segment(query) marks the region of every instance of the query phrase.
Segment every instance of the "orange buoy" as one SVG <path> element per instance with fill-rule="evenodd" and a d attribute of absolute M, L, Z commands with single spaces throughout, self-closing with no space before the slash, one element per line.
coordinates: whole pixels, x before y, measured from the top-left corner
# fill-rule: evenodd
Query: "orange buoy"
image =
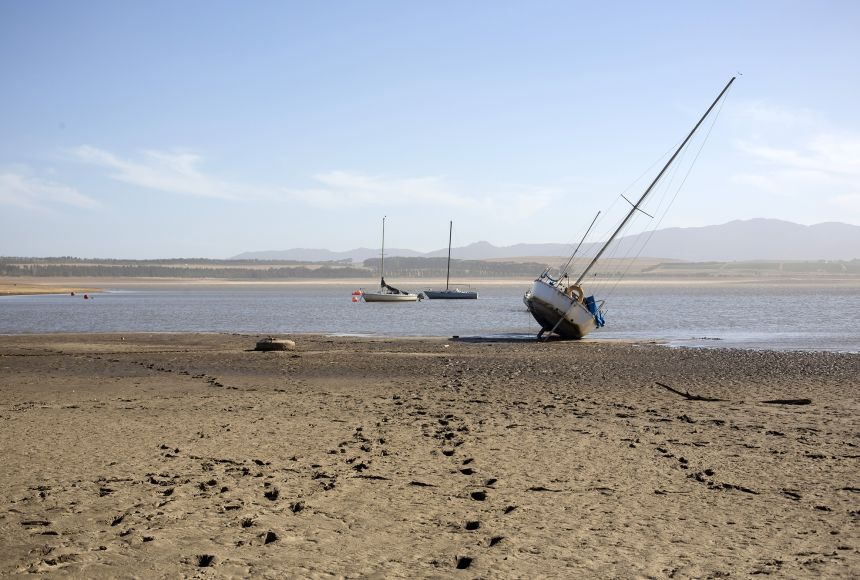
<path fill-rule="evenodd" d="M 356 296 L 352 296 L 352 302 L 354 302 L 354 303 L 359 301 L 358 297 Z"/>
<path fill-rule="evenodd" d="M 354 296 L 360 296 L 364 293 L 360 290 L 356 290 L 351 294 Z"/>

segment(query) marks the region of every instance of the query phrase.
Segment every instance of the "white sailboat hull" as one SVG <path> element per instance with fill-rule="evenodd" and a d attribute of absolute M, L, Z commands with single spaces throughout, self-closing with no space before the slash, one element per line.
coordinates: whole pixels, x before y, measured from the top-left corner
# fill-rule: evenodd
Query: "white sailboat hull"
<path fill-rule="evenodd" d="M 584 304 L 568 296 L 558 288 L 539 278 L 535 280 L 530 290 L 525 293 L 524 300 L 525 304 L 535 319 L 541 326 L 544 331 L 551 331 L 565 339 L 580 339 L 598 327 L 595 317 Z"/>
<path fill-rule="evenodd" d="M 418 295 L 414 294 L 400 294 L 378 293 L 364 293 L 363 298 L 365 302 L 413 302 L 418 300 Z"/>

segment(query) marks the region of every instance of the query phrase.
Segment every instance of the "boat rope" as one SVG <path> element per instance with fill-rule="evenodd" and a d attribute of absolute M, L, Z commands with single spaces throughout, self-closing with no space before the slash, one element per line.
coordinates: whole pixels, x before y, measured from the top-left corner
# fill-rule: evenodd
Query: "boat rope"
<path fill-rule="evenodd" d="M 579 243 L 571 255 L 567 262 L 560 270 L 559 277 L 560 281 L 566 274 L 568 268 L 578 252 L 600 215 L 601 211 L 598 211 Z"/>
<path fill-rule="evenodd" d="M 621 279 L 626 276 L 633 264 L 638 259 L 665 218 L 669 210 L 675 202 L 681 190 L 684 186 L 690 175 L 701 153 L 711 134 L 731 90 L 731 88 L 722 100 L 714 115 L 708 128 L 688 168 L 681 181 L 668 203 L 665 209 L 660 212 L 655 212 L 660 216 L 653 226 L 642 239 L 638 250 L 621 275 L 610 288 L 606 295 L 607 299 L 614 294 Z M 657 207 L 662 206 L 664 200 L 661 195 L 661 200 Z M 668 193 L 670 187 L 667 187 L 663 194 Z M 674 180 L 674 174 L 668 184 Z"/>
<path fill-rule="evenodd" d="M 599 228 L 604 225 L 606 216 L 612 215 L 612 211 L 621 200 L 626 198 L 624 194 L 628 192 L 657 166 L 663 162 L 681 143 L 681 138 L 674 143 L 646 169 L 636 178 L 632 181 L 618 194 L 605 212 L 601 212 L 605 215 L 597 220 L 592 227 L 596 226 Z M 616 224 L 606 222 L 604 230 L 597 239 L 607 239 L 611 234 Z M 614 259 L 619 247 L 616 243 L 610 252 L 609 259 Z M 594 248 L 587 248 L 584 252 L 587 256 L 589 251 L 593 252 Z M 601 284 L 596 284 L 598 291 Z M 625 227 L 625 232 L 630 228 Z M 595 273 L 595 279 L 599 275 Z M 559 270 L 563 269 L 560 266 Z"/>

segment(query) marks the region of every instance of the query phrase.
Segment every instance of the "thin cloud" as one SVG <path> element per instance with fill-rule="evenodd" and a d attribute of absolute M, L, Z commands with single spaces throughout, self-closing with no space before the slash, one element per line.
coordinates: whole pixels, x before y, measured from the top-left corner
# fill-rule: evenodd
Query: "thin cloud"
<path fill-rule="evenodd" d="M 512 221 L 534 214 L 549 205 L 559 192 L 555 188 L 515 185 L 507 185 L 487 188 L 481 193 L 466 193 L 441 177 L 396 178 L 345 171 L 332 171 L 312 176 L 316 184 L 309 188 L 283 190 L 291 199 L 324 209 L 345 208 L 368 206 L 399 206 L 450 207 L 491 213 L 495 217 Z"/>
<path fill-rule="evenodd" d="M 764 162 L 782 169 L 810 171 L 826 174 L 853 176 L 860 176 L 860 137 L 848 135 L 826 134 L 817 134 L 798 147 L 792 148 L 781 148 L 764 145 L 757 145 L 743 141 L 738 142 L 738 149 L 760 162 Z"/>
<path fill-rule="evenodd" d="M 802 108 L 788 108 L 763 100 L 742 100 L 728 106 L 728 114 L 746 124 L 765 125 L 777 125 L 782 127 L 815 126 L 822 124 L 822 117 L 813 110 Z"/>
<path fill-rule="evenodd" d="M 746 105 L 745 111 L 751 122 L 749 126 L 751 137 L 736 142 L 736 149 L 752 163 L 747 171 L 733 176 L 732 180 L 736 183 L 747 185 L 776 196 L 800 199 L 815 199 L 821 204 L 841 209 L 843 218 L 847 214 L 860 215 L 856 200 L 856 185 L 860 176 L 860 135 L 842 129 L 836 130 L 821 117 L 810 111 L 785 109 L 759 103 Z"/>
<path fill-rule="evenodd" d="M 35 210 L 47 209 L 58 204 L 86 209 L 94 209 L 100 205 L 96 200 L 81 193 L 73 187 L 58 183 L 33 177 L 25 174 L 10 171 L 0 172 L 0 204 Z"/>
<path fill-rule="evenodd" d="M 327 210 L 372 206 L 403 207 L 451 207 L 492 214 L 496 219 L 516 221 L 545 209 L 560 193 L 555 188 L 517 185 L 505 185 L 483 188 L 481 192 L 466 191 L 439 176 L 393 177 L 338 170 L 311 175 L 312 185 L 304 188 L 281 187 L 234 182 L 204 173 L 200 167 L 203 163 L 202 156 L 184 151 L 145 151 L 136 159 L 132 160 L 92 146 L 84 145 L 71 150 L 73 157 L 79 161 L 109 170 L 109 178 L 134 186 L 168 193 L 224 200 L 261 200 L 297 203 Z"/>
<path fill-rule="evenodd" d="M 83 145 L 72 150 L 73 156 L 80 161 L 111 170 L 110 178 L 134 186 L 168 193 L 227 200 L 234 200 L 260 197 L 264 190 L 249 185 L 237 183 L 204 174 L 199 168 L 202 158 L 194 153 L 178 151 L 144 151 L 140 160 L 124 159 L 110 152 L 91 146 Z"/>

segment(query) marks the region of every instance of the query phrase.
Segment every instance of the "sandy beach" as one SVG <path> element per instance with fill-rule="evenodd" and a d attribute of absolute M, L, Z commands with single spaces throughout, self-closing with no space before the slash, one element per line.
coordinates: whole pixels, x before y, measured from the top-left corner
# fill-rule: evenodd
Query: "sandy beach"
<path fill-rule="evenodd" d="M 12 282 L 7 279 L 0 278 L 0 296 L 36 295 L 55 294 L 69 294 L 73 292 L 77 294 L 92 293 L 97 293 L 102 291 L 99 287 L 73 284 L 67 283 L 32 283 L 34 282 L 22 283 Z"/>
<path fill-rule="evenodd" d="M 252 352 L 257 336 L 208 334 L 87 335 L 0 336 L 0 445 L 5 466 L 0 475 L 0 576 L 35 573 L 81 577 L 474 577 L 714 578 L 771 575 L 778 577 L 856 577 L 860 572 L 860 470 L 859 355 L 680 349 L 594 340 L 576 343 L 466 342 L 438 339 L 372 339 L 295 336 L 295 352 Z"/>

